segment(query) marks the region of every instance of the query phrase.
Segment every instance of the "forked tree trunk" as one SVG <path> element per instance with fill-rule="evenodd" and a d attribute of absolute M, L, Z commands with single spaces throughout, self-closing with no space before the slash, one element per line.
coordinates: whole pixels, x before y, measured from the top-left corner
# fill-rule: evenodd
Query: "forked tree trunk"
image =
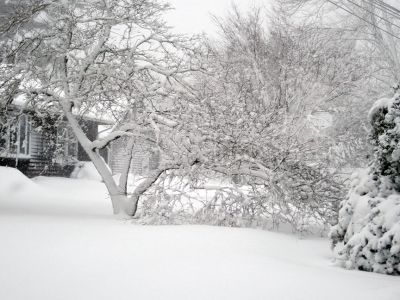
<path fill-rule="evenodd" d="M 137 206 L 135 205 L 130 205 L 128 196 L 120 190 L 113 177 L 112 174 L 104 161 L 101 157 L 91 146 L 91 142 L 83 131 L 81 127 L 75 117 L 72 113 L 69 108 L 69 104 L 62 100 L 61 104 L 66 117 L 78 141 L 82 147 L 88 155 L 103 180 L 108 191 L 112 202 L 113 212 L 115 215 L 120 214 L 131 216 L 130 213 L 133 209 L 133 208 L 129 206 Z M 136 207 L 134 211 L 136 212 Z"/>
<path fill-rule="evenodd" d="M 179 165 L 173 164 L 160 167 L 149 174 L 147 178 L 138 185 L 130 196 L 128 197 L 127 186 L 129 171 L 133 153 L 133 140 L 128 143 L 129 156 L 125 163 L 121 176 L 119 186 L 115 181 L 108 167 L 100 155 L 93 149 L 91 141 L 87 137 L 75 117 L 70 110 L 68 102 L 61 101 L 61 104 L 66 117 L 77 139 L 93 163 L 102 178 L 109 193 L 111 200 L 114 214 L 132 217 L 136 214 L 140 198 L 159 178 L 167 170 L 179 168 Z M 197 162 L 194 160 L 193 164 Z"/>

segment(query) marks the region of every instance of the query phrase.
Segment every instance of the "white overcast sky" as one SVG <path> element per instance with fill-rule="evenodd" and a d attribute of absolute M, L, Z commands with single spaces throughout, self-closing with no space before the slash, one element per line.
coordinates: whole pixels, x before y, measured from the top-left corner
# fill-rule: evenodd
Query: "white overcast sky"
<path fill-rule="evenodd" d="M 216 28 L 211 19 L 210 15 L 222 16 L 226 15 L 227 10 L 230 8 L 232 2 L 235 2 L 240 9 L 245 10 L 253 6 L 260 6 L 268 7 L 276 0 L 165 0 L 172 5 L 175 9 L 167 14 L 167 20 L 169 24 L 174 27 L 176 32 L 183 33 L 189 33 L 189 34 L 206 32 L 206 33 L 211 34 L 215 33 Z M 400 0 L 385 0 L 383 1 L 400 9 Z"/>
<path fill-rule="evenodd" d="M 231 5 L 232 0 L 167 0 L 175 9 L 167 14 L 167 19 L 168 23 L 175 28 L 177 32 L 184 33 L 200 33 L 202 32 L 211 33 L 215 32 L 215 26 L 211 20 L 210 15 L 224 16 Z M 274 0 L 235 0 L 235 2 L 239 8 L 246 10 L 246 9 L 259 4 L 263 5 Z"/>

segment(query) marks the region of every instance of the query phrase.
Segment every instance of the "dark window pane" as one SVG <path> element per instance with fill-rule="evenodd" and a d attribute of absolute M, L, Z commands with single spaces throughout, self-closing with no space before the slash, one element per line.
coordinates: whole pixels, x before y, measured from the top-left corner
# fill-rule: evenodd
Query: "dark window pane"
<path fill-rule="evenodd" d="M 27 154 L 27 143 L 26 138 L 27 140 L 27 134 L 26 130 L 27 124 L 26 115 L 25 117 L 24 115 L 19 118 L 19 153 L 22 154 Z"/>
<path fill-rule="evenodd" d="M 8 147 L 7 148 L 8 132 L 8 126 L 4 126 L 0 125 L 0 153 L 2 153 L 6 152 Z"/>
<path fill-rule="evenodd" d="M 18 135 L 18 125 L 16 124 L 11 124 L 9 130 L 9 153 L 13 153 L 13 154 L 17 153 Z"/>

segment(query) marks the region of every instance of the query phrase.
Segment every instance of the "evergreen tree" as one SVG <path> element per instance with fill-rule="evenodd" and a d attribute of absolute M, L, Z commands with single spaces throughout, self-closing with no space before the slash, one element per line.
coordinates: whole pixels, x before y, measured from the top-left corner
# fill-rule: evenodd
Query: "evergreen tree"
<path fill-rule="evenodd" d="M 353 177 L 351 188 L 346 200 L 342 202 L 337 225 L 333 227 L 330 235 L 337 261 L 345 267 L 394 275 L 400 275 L 400 145 L 400 93 L 392 99 L 381 99 L 375 104 L 370 113 L 370 119 L 372 127 L 371 136 L 371 141 L 374 147 L 374 160 L 365 174 L 359 174 Z"/>
<path fill-rule="evenodd" d="M 400 148 L 399 144 L 400 136 L 400 94 L 397 94 L 388 108 L 384 107 L 380 108 L 379 112 L 371 116 L 372 128 L 371 140 L 375 151 L 375 160 L 372 167 L 376 180 L 378 180 L 381 192 L 386 189 L 400 191 Z"/>

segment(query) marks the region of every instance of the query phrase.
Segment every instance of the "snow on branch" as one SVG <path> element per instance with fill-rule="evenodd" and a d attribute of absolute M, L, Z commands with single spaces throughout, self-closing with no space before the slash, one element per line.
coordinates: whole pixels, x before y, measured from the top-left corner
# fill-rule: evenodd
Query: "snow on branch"
<path fill-rule="evenodd" d="M 152 113 L 150 116 L 151 119 L 157 123 L 164 125 L 168 127 L 174 128 L 178 126 L 178 122 L 175 121 L 167 118 L 163 116 L 162 116 Z"/>
<path fill-rule="evenodd" d="M 111 142 L 121 137 L 126 136 L 135 137 L 139 137 L 147 139 L 151 139 L 152 138 L 141 133 L 137 133 L 131 132 L 136 129 L 139 130 L 135 124 L 127 124 L 123 126 L 122 126 L 117 130 L 113 131 L 106 136 L 106 137 L 98 139 L 94 141 L 90 144 L 90 149 L 94 150 L 97 149 L 102 149 L 109 145 Z"/>
<path fill-rule="evenodd" d="M 371 125 L 372 123 L 373 125 L 373 121 L 376 114 L 382 109 L 387 109 L 391 106 L 393 102 L 393 98 L 381 98 L 374 103 L 368 114 L 368 119 Z"/>

